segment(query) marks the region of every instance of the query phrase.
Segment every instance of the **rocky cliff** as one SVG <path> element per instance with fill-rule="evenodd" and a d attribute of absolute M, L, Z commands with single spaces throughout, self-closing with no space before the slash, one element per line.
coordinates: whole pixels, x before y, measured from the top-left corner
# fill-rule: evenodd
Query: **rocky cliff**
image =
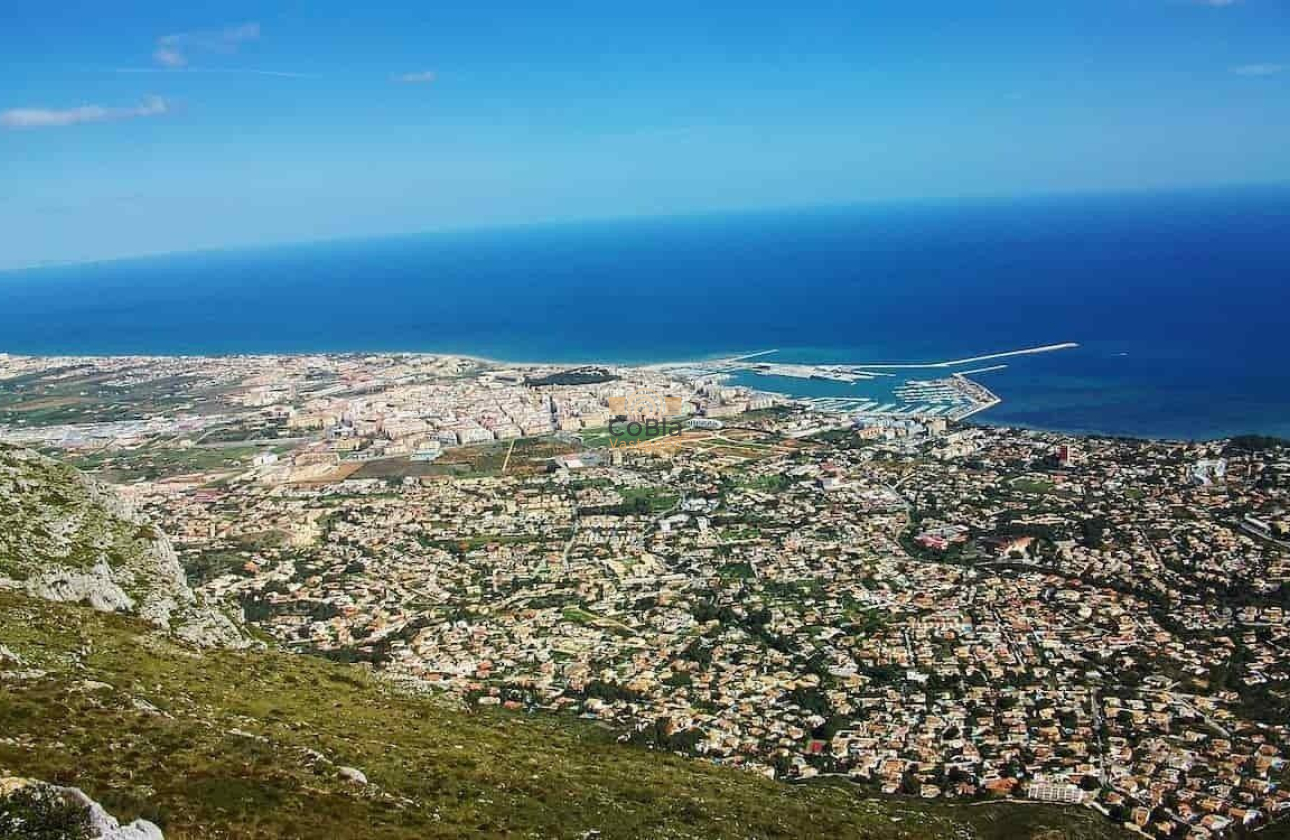
<path fill-rule="evenodd" d="M 136 615 L 198 646 L 245 646 L 248 641 L 231 619 L 214 607 L 201 603 L 187 584 L 184 572 L 168 539 L 150 521 L 119 498 L 110 487 L 37 453 L 0 444 L 0 588 L 18 589 L 47 600 L 88 604 L 98 610 Z"/>

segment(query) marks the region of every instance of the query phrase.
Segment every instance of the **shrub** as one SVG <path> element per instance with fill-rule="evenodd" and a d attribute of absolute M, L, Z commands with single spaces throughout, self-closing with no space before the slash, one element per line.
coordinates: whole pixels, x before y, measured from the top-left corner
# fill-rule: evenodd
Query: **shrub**
<path fill-rule="evenodd" d="M 79 804 L 63 796 L 55 789 L 39 786 L 28 786 L 0 799 L 0 840 L 85 840 L 89 837 L 90 827 L 88 811 Z"/>

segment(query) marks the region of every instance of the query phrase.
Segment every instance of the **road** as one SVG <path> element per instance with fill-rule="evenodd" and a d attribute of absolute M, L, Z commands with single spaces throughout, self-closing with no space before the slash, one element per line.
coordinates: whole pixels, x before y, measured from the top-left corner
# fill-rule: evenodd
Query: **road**
<path fill-rule="evenodd" d="M 213 449 L 229 449 L 253 446 L 268 446 L 291 445 L 307 442 L 313 439 L 308 437 L 290 437 L 288 438 L 252 438 L 243 440 L 229 441 L 198 442 L 194 444 L 194 448 Z"/>

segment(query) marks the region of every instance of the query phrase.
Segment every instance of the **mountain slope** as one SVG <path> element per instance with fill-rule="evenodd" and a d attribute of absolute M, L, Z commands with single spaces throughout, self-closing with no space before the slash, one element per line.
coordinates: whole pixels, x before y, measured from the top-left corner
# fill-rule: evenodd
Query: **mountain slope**
<path fill-rule="evenodd" d="M 12 773 L 80 787 L 124 821 L 141 816 L 160 825 L 169 839 L 314 837 L 415 838 L 484 836 L 580 838 L 598 830 L 606 838 L 654 837 L 1093 838 L 1116 836 L 1113 825 L 1092 812 L 1027 805 L 956 806 L 909 801 L 866 801 L 845 787 L 791 787 L 743 772 L 620 745 L 601 728 L 554 717 L 466 711 L 429 697 L 407 695 L 369 676 L 363 669 L 294 654 L 260 651 L 198 651 L 171 641 L 137 620 L 0 591 L 0 687 L 0 776 Z"/>
<path fill-rule="evenodd" d="M 199 603 L 189 587 L 169 539 L 107 487 L 71 468 L 30 451 L 0 444 L 0 588 L 17 589 L 48 600 L 85 603 L 99 610 L 131 613 L 201 646 L 246 644 L 238 629 L 223 613 Z"/>

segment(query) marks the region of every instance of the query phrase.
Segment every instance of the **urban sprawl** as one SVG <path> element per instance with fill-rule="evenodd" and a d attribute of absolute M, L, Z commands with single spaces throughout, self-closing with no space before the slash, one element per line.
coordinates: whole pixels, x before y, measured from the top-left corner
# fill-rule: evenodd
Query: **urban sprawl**
<path fill-rule="evenodd" d="M 1290 811 L 1285 781 L 1290 719 L 1290 449 L 1263 437 L 1199 443 L 1094 438 L 965 424 L 955 419 L 998 398 L 962 375 L 904 386 L 908 399 L 964 407 L 950 418 L 885 406 L 870 415 L 733 386 L 721 365 L 657 367 L 514 365 L 437 354 L 322 355 L 38 358 L 0 355 L 0 440 L 35 447 L 110 481 L 172 537 L 194 585 L 285 648 L 361 663 L 412 689 L 447 693 L 467 705 L 582 716 L 615 728 L 621 739 L 796 782 L 831 776 L 872 794 L 1037 800 L 1089 807 L 1149 836 L 1203 838 L 1256 829 Z"/>

